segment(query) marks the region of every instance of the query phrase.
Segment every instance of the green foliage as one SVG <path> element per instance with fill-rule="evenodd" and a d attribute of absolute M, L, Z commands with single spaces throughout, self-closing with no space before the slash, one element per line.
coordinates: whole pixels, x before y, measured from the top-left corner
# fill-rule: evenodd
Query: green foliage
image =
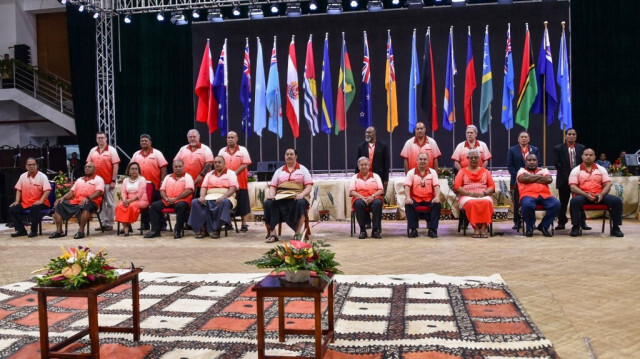
<path fill-rule="evenodd" d="M 48 264 L 40 270 L 46 270 L 45 275 L 35 277 L 36 281 L 39 286 L 61 286 L 67 289 L 77 289 L 92 283 L 107 282 L 114 281 L 117 275 L 113 267 L 109 266 L 108 254 L 101 251 L 96 254 L 92 252 L 88 247 L 79 246 L 78 248 L 70 248 L 63 253 L 60 257 L 52 258 Z"/>
<path fill-rule="evenodd" d="M 70 190 L 73 184 L 69 180 L 69 179 L 66 174 L 64 174 L 61 170 L 58 175 L 55 176 L 53 180 L 56 184 L 55 196 L 57 200 L 67 194 Z"/>

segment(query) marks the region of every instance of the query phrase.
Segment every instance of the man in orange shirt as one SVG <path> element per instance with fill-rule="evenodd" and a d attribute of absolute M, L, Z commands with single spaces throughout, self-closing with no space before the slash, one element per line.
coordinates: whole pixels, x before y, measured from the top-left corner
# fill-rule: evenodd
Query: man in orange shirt
<path fill-rule="evenodd" d="M 237 205 L 235 214 L 242 217 L 241 231 L 245 233 L 248 229 L 246 218 L 250 211 L 250 201 L 248 193 L 248 166 L 252 163 L 248 152 L 246 148 L 237 144 L 238 137 L 236 132 L 230 131 L 227 135 L 227 146 L 220 149 L 218 155 L 223 157 L 226 164 L 226 168 L 235 172 L 239 186 L 236 193 Z"/>
<path fill-rule="evenodd" d="M 548 186 L 553 180 L 551 175 L 548 170 L 538 167 L 538 157 L 534 154 L 528 154 L 526 157 L 526 167 L 519 170 L 517 174 L 518 191 L 520 198 L 520 206 L 523 219 L 526 225 L 526 237 L 532 237 L 536 219 L 535 212 L 535 208 L 538 204 L 543 205 L 546 212 L 541 222 L 537 227 L 545 237 L 552 237 L 552 235 L 548 230 L 559 211 L 561 205 L 559 200 L 552 196 Z"/>
<path fill-rule="evenodd" d="M 415 238 L 419 236 L 417 230 L 419 217 L 415 210 L 417 206 L 424 207 L 428 207 L 432 210 L 428 214 L 428 237 L 433 238 L 438 238 L 437 232 L 441 208 L 440 199 L 440 188 L 438 176 L 435 170 L 428 167 L 429 159 L 428 154 L 424 152 L 417 155 L 418 166 L 408 171 L 404 184 L 405 194 L 405 209 L 408 225 L 409 233 L 408 238 Z"/>
<path fill-rule="evenodd" d="M 621 237 L 625 237 L 619 226 L 622 224 L 622 200 L 617 196 L 608 195 L 612 185 L 610 178 L 606 169 L 599 165 L 595 164 L 595 150 L 588 148 L 583 151 L 582 158 L 582 164 L 573 168 L 569 176 L 569 184 L 574 196 L 570 202 L 570 210 L 572 226 L 570 236 L 574 237 L 580 235 L 579 228 L 582 216 L 581 213 L 583 204 L 604 204 L 609 206 L 611 218 L 613 225 L 610 232 L 610 236 Z"/>
<path fill-rule="evenodd" d="M 120 159 L 115 148 L 111 147 L 107 144 L 107 137 L 105 133 L 101 131 L 96 134 L 97 146 L 91 149 L 87 158 L 87 163 L 95 163 L 97 176 L 101 177 L 105 184 L 104 197 L 105 207 L 100 213 L 100 218 L 104 228 L 96 228 L 96 230 L 112 231 L 115 218 L 115 208 L 116 204 L 114 195 L 119 167 Z"/>
<path fill-rule="evenodd" d="M 25 210 L 30 210 L 29 216 L 31 221 L 31 229 L 28 237 L 33 237 L 37 236 L 38 225 L 42 217 L 41 212 L 50 206 L 48 198 L 51 188 L 50 184 L 46 175 L 38 170 L 38 166 L 35 158 L 29 157 L 26 162 L 26 166 L 27 172 L 21 175 L 15 186 L 16 191 L 15 200 L 10 206 L 10 217 L 16 231 L 10 237 L 18 237 L 28 235 L 24 226 L 22 218 Z"/>
<path fill-rule="evenodd" d="M 166 208 L 174 208 L 176 213 L 176 223 L 174 229 L 174 239 L 182 238 L 182 231 L 187 215 L 194 190 L 194 182 L 192 178 L 184 169 L 184 162 L 179 159 L 173 161 L 173 173 L 165 177 L 160 189 L 161 200 L 153 202 L 150 206 L 151 231 L 143 237 L 148 238 L 160 237 L 160 228 L 161 224 L 162 210 Z"/>
<path fill-rule="evenodd" d="M 189 174 L 193 180 L 196 187 L 199 187 L 204 177 L 211 169 L 213 165 L 213 154 L 210 148 L 200 142 L 200 135 L 198 131 L 194 129 L 190 129 L 187 134 L 188 144 L 182 147 L 175 156 L 174 160 L 183 160 L 185 173 Z"/>
<path fill-rule="evenodd" d="M 159 191 L 162 179 L 166 178 L 168 164 L 162 152 L 152 147 L 151 135 L 145 134 L 140 135 L 140 150 L 134 153 L 130 162 L 137 162 L 140 166 L 141 174 L 148 182 L 153 183 L 154 187 L 153 197 L 149 199 L 151 202 L 160 200 L 160 193 Z M 141 212 L 143 229 L 148 231 L 149 227 L 149 212 L 147 211 Z"/>
<path fill-rule="evenodd" d="M 96 164 L 89 162 L 84 166 L 85 176 L 77 179 L 69 192 L 64 196 L 55 201 L 55 211 L 53 218 L 56 225 L 56 231 L 49 238 L 58 238 L 66 236 L 62 229 L 62 222 L 69 219 L 75 215 L 78 219 L 79 229 L 73 239 L 79 239 L 84 238 L 84 229 L 91 218 L 91 214 L 95 212 L 100 208 L 103 198 L 103 194 L 105 190 L 105 184 L 102 178 L 96 174 Z"/>
<path fill-rule="evenodd" d="M 417 122 L 415 128 L 415 136 L 406 141 L 403 148 L 400 156 L 404 159 L 404 169 L 405 173 L 416 167 L 418 162 L 417 159 L 419 153 L 427 153 L 429 158 L 428 167 L 437 170 L 439 167 L 438 162 L 438 158 L 441 157 L 441 153 L 437 144 L 434 139 L 426 135 L 426 126 L 421 122 Z"/>

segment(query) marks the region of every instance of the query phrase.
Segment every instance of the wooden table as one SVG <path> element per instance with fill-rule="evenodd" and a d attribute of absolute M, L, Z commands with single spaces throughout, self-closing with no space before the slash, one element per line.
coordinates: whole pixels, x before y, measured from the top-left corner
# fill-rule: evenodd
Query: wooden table
<path fill-rule="evenodd" d="M 269 275 L 251 289 L 257 294 L 258 359 L 280 359 L 289 358 L 322 359 L 327 349 L 328 343 L 334 341 L 334 291 L 333 274 L 329 274 L 330 280 L 326 281 L 318 277 L 311 277 L 308 282 L 300 283 L 285 282 L 284 277 Z M 278 321 L 279 341 L 284 343 L 286 334 L 315 335 L 315 357 L 298 356 L 294 357 L 286 356 L 269 356 L 265 355 L 264 297 L 278 297 Z M 305 330 L 299 329 L 285 329 L 284 301 L 285 297 L 307 297 L 314 298 L 314 313 L 315 325 L 314 329 Z M 322 312 L 321 308 L 322 294 L 328 287 L 328 329 L 322 330 Z"/>
<path fill-rule="evenodd" d="M 99 332 L 133 333 L 134 341 L 139 341 L 140 337 L 139 283 L 138 275 L 143 269 L 137 268 L 129 272 L 122 274 L 112 282 L 92 285 L 79 289 L 68 290 L 61 287 L 32 287 L 38 294 L 38 301 L 41 355 L 41 359 L 56 358 L 86 358 L 99 359 Z M 83 297 L 88 299 L 88 311 L 89 327 L 70 337 L 61 342 L 49 347 L 47 308 L 47 296 L 56 297 Z M 97 296 L 128 281 L 132 283 L 133 319 L 133 327 L 106 327 L 98 325 L 98 309 Z M 67 353 L 58 351 L 87 335 L 89 333 L 91 353 Z"/>

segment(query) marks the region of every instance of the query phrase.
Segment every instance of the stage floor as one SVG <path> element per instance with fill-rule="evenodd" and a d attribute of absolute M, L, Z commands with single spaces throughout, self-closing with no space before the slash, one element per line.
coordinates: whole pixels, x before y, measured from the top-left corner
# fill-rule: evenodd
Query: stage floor
<path fill-rule="evenodd" d="M 633 358 L 639 353 L 640 317 L 640 222 L 625 219 L 622 229 L 625 233 L 625 238 L 609 238 L 607 231 L 603 236 L 597 229 L 601 221 L 589 220 L 593 230 L 581 237 L 569 238 L 567 229 L 551 239 L 538 235 L 528 239 L 513 232 L 510 222 L 495 223 L 494 230 L 502 234 L 482 241 L 456 233 L 456 221 L 442 221 L 438 239 L 425 238 L 426 230 L 421 227 L 419 239 L 406 239 L 405 221 L 384 221 L 383 240 L 350 238 L 348 222 L 326 222 L 312 223 L 313 238 L 326 240 L 337 254 L 337 258 L 346 274 L 387 274 L 430 273 L 458 276 L 501 274 L 539 328 L 552 342 L 561 358 Z M 51 240 L 46 237 L 13 239 L 9 237 L 10 229 L 0 230 L 0 285 L 23 281 L 52 257 L 60 254 L 60 246 L 90 245 L 95 248 L 106 247 L 118 265 L 132 261 L 149 272 L 187 273 L 256 272 L 255 268 L 242 264 L 247 260 L 255 258 L 272 246 L 264 242 L 264 225 L 250 221 L 250 231 L 246 234 L 229 233 L 229 238 L 196 240 L 192 235 L 177 241 L 166 231 L 161 238 L 145 239 L 137 235 L 129 237 L 95 234 L 84 240 L 63 239 Z M 46 235 L 54 230 L 50 224 L 43 227 Z M 283 238 L 293 233 L 288 229 L 283 229 Z M 70 225 L 70 234 L 76 230 L 75 225 Z M 595 356 L 589 356 L 592 349 Z"/>

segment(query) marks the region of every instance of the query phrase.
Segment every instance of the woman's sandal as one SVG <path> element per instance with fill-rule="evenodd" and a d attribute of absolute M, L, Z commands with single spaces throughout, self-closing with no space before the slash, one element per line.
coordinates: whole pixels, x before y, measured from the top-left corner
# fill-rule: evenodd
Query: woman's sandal
<path fill-rule="evenodd" d="M 479 233 L 474 233 L 472 237 L 473 238 L 482 238 L 482 235 Z"/>
<path fill-rule="evenodd" d="M 279 239 L 278 237 L 274 235 L 270 235 L 266 241 L 266 243 L 273 243 L 278 241 Z"/>

